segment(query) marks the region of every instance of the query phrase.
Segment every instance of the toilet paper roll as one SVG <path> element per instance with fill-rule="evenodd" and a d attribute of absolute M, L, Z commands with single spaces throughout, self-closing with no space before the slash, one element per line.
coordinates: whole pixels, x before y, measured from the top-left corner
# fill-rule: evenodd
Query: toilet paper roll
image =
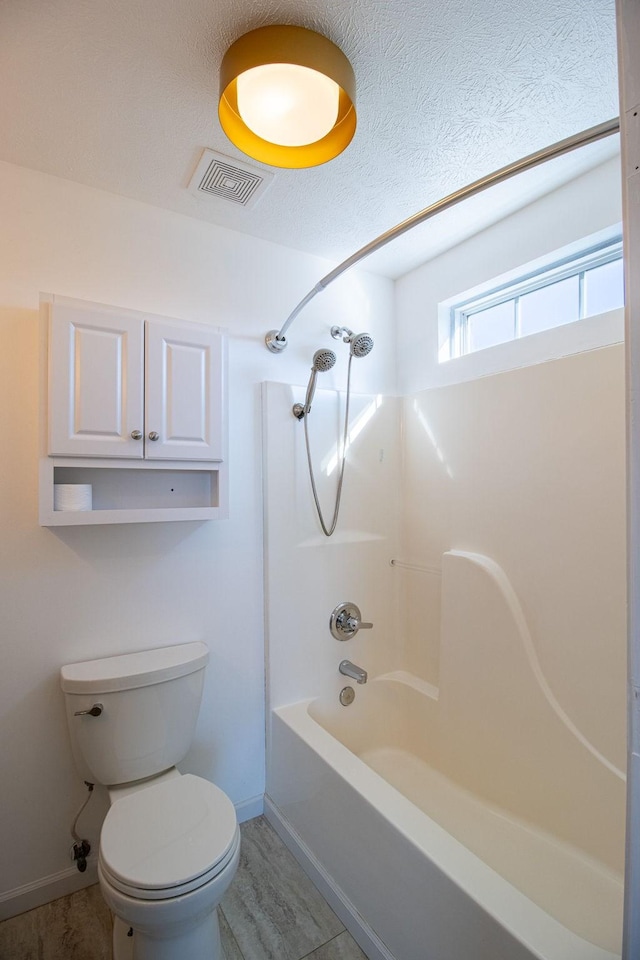
<path fill-rule="evenodd" d="M 92 484 L 54 484 L 54 510 L 59 511 L 92 511 Z"/>

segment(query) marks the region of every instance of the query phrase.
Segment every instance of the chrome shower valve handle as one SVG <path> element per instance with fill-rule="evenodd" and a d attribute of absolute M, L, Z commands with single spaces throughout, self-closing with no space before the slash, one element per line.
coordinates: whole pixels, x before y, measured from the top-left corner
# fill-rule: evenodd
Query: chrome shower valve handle
<path fill-rule="evenodd" d="M 362 621 L 361 612 L 357 605 L 351 602 L 343 602 L 336 607 L 333 611 L 330 618 L 330 630 L 335 639 L 342 641 L 348 640 L 352 637 L 361 629 L 372 629 L 373 623 Z"/>

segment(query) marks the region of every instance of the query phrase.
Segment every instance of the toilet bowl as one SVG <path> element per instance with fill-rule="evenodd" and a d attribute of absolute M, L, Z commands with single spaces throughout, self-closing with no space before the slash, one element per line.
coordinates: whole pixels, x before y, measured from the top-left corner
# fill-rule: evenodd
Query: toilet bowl
<path fill-rule="evenodd" d="M 208 780 L 180 772 L 167 761 L 178 762 L 187 751 L 193 737 L 202 689 L 202 677 L 209 653 L 203 643 L 192 643 L 62 667 L 61 676 L 74 755 L 84 778 L 107 786 L 110 806 L 101 830 L 98 859 L 98 876 L 104 900 L 114 913 L 113 960 L 219 960 L 221 952 L 216 908 L 236 873 L 240 851 L 240 834 L 234 806 L 224 792 Z"/>
<path fill-rule="evenodd" d="M 220 950 L 216 908 L 236 873 L 240 848 L 240 835 L 234 808 L 227 796 L 209 781 L 173 770 L 121 795 L 118 789 L 109 791 L 111 805 L 101 831 L 98 867 L 98 875 L 104 900 L 121 923 L 114 926 L 114 960 L 172 960 L 177 957 L 192 960 L 211 960 Z M 126 928 L 126 939 L 122 934 L 122 925 Z"/>

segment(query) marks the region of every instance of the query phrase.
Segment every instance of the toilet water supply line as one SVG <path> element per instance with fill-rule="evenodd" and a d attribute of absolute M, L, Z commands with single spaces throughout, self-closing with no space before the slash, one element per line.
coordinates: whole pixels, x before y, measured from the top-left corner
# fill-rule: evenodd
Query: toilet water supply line
<path fill-rule="evenodd" d="M 91 845 L 89 841 L 80 837 L 77 831 L 77 825 L 81 815 L 85 809 L 91 798 L 95 784 L 85 780 L 84 782 L 88 789 L 88 795 L 79 810 L 74 820 L 70 831 L 74 842 L 70 852 L 72 861 L 76 862 L 79 872 L 85 872 L 87 868 L 87 858 L 91 849 Z"/>
<path fill-rule="evenodd" d="M 445 210 L 489 188 L 545 162 L 619 132 L 620 126 L 619 118 L 614 118 L 529 155 L 475 181 L 425 208 L 384 233 L 346 259 L 318 282 L 297 305 L 279 330 L 270 330 L 265 337 L 265 343 L 270 352 L 281 353 L 287 346 L 286 332 L 296 317 L 313 298 L 349 269 L 393 240 Z"/>

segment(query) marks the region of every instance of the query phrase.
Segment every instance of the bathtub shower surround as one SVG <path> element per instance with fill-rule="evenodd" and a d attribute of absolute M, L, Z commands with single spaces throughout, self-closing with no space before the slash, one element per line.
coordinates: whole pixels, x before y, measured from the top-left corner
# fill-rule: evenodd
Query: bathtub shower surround
<path fill-rule="evenodd" d="M 300 439 L 285 413 L 301 389 L 265 385 L 266 546 L 270 708 L 266 813 L 373 960 L 460 960 L 612 960 L 620 956 L 624 849 L 624 382 L 621 344 L 382 403 L 354 445 L 348 500 L 335 537 L 323 544 L 314 523 Z M 330 636 L 329 613 L 351 598 L 375 626 L 342 643 Z M 338 396 L 324 390 L 315 398 L 316 426 L 329 456 L 340 421 Z M 367 684 L 353 684 L 354 701 L 343 707 L 339 663 L 346 659 L 367 672 Z M 294 506 L 286 522 L 278 517 L 277 502 L 283 496 Z M 294 572 L 303 567 L 306 575 L 292 591 Z M 376 401 L 362 396 L 360 410 Z"/>
<path fill-rule="evenodd" d="M 624 777 L 581 737 L 551 700 L 531 655 L 523 615 L 501 569 L 486 557 L 454 551 L 443 558 L 443 657 L 440 696 L 431 696 L 408 675 L 386 674 L 371 681 L 347 712 L 328 696 L 275 709 L 269 782 L 270 814 L 283 835 L 293 839 L 312 864 L 319 857 L 321 881 L 333 882 L 396 958 L 411 960 L 420 944 L 427 944 L 425 957 L 456 960 L 461 956 L 558 960 L 611 960 L 619 955 L 622 921 L 624 829 Z"/>

